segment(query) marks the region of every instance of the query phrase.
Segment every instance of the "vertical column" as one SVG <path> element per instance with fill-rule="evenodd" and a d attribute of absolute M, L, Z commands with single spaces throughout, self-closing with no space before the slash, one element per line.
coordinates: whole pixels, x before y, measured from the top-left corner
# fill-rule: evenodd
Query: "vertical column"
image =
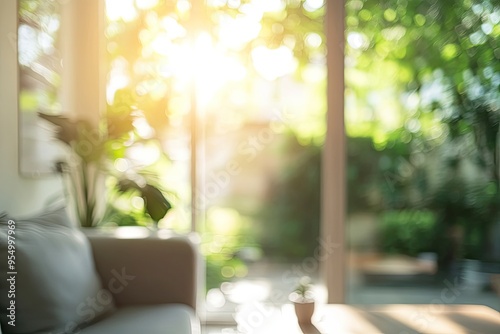
<path fill-rule="evenodd" d="M 203 219 L 205 202 L 204 195 L 203 168 L 202 164 L 204 157 L 201 144 L 204 139 L 202 131 L 204 125 L 200 123 L 197 99 L 197 77 L 198 73 L 193 72 L 190 79 L 191 109 L 191 174 L 191 232 L 197 232 L 200 227 L 199 221 Z M 192 51 L 195 52 L 196 38 L 198 35 L 202 9 L 204 5 L 204 0 L 192 0 L 191 16 L 188 30 Z M 197 64 L 191 64 L 196 71 L 198 68 Z M 192 58 L 198 60 L 195 56 Z"/>
<path fill-rule="evenodd" d="M 194 70 L 191 77 L 191 145 L 191 211 L 191 230 L 194 232 L 199 231 L 204 224 L 205 220 L 205 208 L 207 200 L 205 194 L 205 127 L 203 113 L 203 105 L 199 104 L 198 94 L 201 88 L 199 85 L 199 74 L 198 72 L 202 65 L 202 59 L 203 55 L 200 51 L 200 34 L 207 28 L 206 7 L 205 0 L 191 0 L 191 15 L 189 24 L 187 28 L 192 50 L 194 54 L 192 58 L 193 63 L 192 66 Z"/>
<path fill-rule="evenodd" d="M 62 89 L 61 94 L 63 111 L 76 117 L 86 119 L 92 122 L 97 122 L 105 105 L 105 86 L 104 27 L 104 0 L 67 0 L 61 2 L 61 45 L 63 62 Z"/>
<path fill-rule="evenodd" d="M 328 303 L 345 303 L 346 254 L 345 249 L 345 206 L 346 202 L 345 189 L 345 166 L 346 162 L 345 147 L 344 106 L 344 0 L 328 0 L 326 6 L 326 21 L 325 28 L 327 40 L 327 64 L 328 68 L 327 97 L 328 108 L 327 113 L 327 133 L 323 152 L 322 171 L 322 204 L 321 235 L 325 261 L 322 262 L 322 276 L 328 292 Z"/>

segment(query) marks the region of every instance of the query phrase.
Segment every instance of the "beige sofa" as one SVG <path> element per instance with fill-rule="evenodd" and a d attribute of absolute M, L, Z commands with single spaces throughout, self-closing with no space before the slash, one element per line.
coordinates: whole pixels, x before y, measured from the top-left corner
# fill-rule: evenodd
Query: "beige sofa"
<path fill-rule="evenodd" d="M 0 257 L 6 260 L 0 262 L 0 280 L 9 284 L 0 284 L 0 334 L 69 334 L 73 333 L 92 334 L 200 334 L 200 324 L 196 314 L 196 303 L 199 261 L 197 248 L 188 236 L 177 236 L 164 231 L 159 232 L 141 228 L 95 229 L 81 229 L 72 224 L 64 207 L 58 207 L 28 218 L 14 218 L 6 213 L 0 213 Z"/>
<path fill-rule="evenodd" d="M 161 238 L 156 235 L 138 239 L 119 238 L 109 235 L 86 233 L 91 243 L 96 267 L 104 288 L 108 289 L 113 295 L 116 307 L 115 311 L 92 325 L 83 329 L 82 334 L 122 334 L 131 333 L 166 334 L 201 333 L 200 324 L 196 316 L 197 254 L 193 244 L 185 237 L 173 237 Z"/>

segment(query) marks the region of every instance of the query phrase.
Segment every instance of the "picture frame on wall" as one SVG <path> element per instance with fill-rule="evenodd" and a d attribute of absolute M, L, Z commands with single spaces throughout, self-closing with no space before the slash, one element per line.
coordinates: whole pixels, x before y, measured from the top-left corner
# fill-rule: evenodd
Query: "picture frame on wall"
<path fill-rule="evenodd" d="M 64 154 L 63 149 L 54 137 L 54 129 L 37 115 L 41 112 L 56 115 L 62 115 L 60 94 L 62 82 L 61 29 L 61 4 L 57 1 L 29 0 L 18 0 L 17 50 L 19 87 L 18 92 L 19 148 L 19 173 L 25 177 L 38 177 L 56 173 L 56 161 L 61 160 Z"/>

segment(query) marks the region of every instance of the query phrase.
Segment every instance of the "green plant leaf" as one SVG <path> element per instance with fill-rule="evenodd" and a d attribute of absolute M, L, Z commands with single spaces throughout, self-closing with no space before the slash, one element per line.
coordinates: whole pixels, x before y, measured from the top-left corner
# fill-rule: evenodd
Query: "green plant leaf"
<path fill-rule="evenodd" d="M 169 201 L 167 200 L 159 189 L 152 185 L 148 184 L 142 187 L 132 180 L 128 179 L 121 179 L 118 183 L 118 187 L 119 191 L 124 192 L 132 190 L 136 190 L 139 191 L 141 196 L 144 200 L 145 206 L 144 204 L 145 211 L 156 223 L 163 218 L 172 207 Z"/>
<path fill-rule="evenodd" d="M 163 195 L 160 190 L 153 186 L 148 184 L 142 188 L 141 192 L 145 202 L 145 208 L 147 212 L 155 222 L 157 222 L 162 219 L 171 208 L 171 205 L 167 199 Z"/>
<path fill-rule="evenodd" d="M 38 116 L 58 127 L 57 128 L 55 135 L 56 138 L 69 145 L 74 141 L 78 139 L 77 123 L 71 120 L 67 117 L 56 115 L 51 115 L 39 112 Z"/>

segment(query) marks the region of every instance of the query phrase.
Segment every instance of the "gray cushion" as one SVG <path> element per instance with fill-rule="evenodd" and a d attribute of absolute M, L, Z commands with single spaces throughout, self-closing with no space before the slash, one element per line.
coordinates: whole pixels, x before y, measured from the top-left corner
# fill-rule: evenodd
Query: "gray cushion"
<path fill-rule="evenodd" d="M 179 304 L 161 304 L 157 305 L 151 305 L 127 307 L 120 308 L 110 316 L 89 327 L 82 330 L 79 334 L 136 334 L 140 333 L 151 334 L 200 334 L 200 328 L 199 323 L 196 319 L 193 309 L 185 305 Z"/>
<path fill-rule="evenodd" d="M 96 273 L 89 242 L 79 229 L 72 227 L 64 206 L 31 218 L 19 220 L 15 220 L 15 285 L 16 327 L 8 326 L 7 309 L 9 304 L 8 293 L 9 287 L 5 284 L 0 284 L 0 321 L 4 334 L 15 333 L 41 333 L 58 331 L 70 333 L 79 325 L 88 323 L 95 320 L 113 307 L 113 302 L 108 291 L 102 289 L 100 280 Z M 8 230 L 8 216 L 4 215 L 0 217 L 0 282 L 6 282 L 9 270 L 6 259 L 8 254 L 7 238 Z"/>
<path fill-rule="evenodd" d="M 6 212 L 0 212 L 0 221 L 7 221 L 11 219 L 13 218 L 11 217 L 10 216 L 7 212 Z"/>

